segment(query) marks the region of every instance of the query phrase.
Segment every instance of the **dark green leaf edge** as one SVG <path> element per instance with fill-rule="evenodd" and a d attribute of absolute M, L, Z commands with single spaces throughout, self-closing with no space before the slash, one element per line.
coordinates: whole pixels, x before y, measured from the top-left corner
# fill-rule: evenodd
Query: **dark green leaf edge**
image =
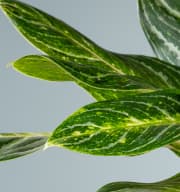
<path fill-rule="evenodd" d="M 146 183 L 128 182 L 115 182 L 107 184 L 96 191 L 99 192 L 179 192 L 180 190 L 180 173 L 179 173 L 174 176 L 170 178 L 159 182 L 151 183 Z"/>

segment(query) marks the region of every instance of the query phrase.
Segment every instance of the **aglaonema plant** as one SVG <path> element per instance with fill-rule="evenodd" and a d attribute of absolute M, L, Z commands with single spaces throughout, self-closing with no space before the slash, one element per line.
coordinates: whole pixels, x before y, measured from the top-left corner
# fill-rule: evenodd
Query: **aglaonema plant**
<path fill-rule="evenodd" d="M 0 5 L 5 14 L 10 18 L 14 25 L 28 41 L 44 53 L 41 55 L 28 55 L 14 61 L 12 64 L 15 70 L 32 77 L 52 81 L 73 81 L 83 88 L 96 99 L 97 102 L 87 105 L 78 110 L 65 120 L 51 133 L 1 133 L 0 138 L 0 160 L 3 161 L 19 157 L 50 146 L 57 146 L 84 153 L 96 155 L 122 155 L 131 156 L 140 155 L 155 149 L 162 147 L 166 147 L 173 151 L 180 157 L 180 62 L 180 44 L 179 40 L 180 34 L 179 30 L 180 26 L 180 4 L 178 0 L 169 1 L 167 0 L 138 0 L 139 8 L 140 20 L 146 35 L 158 58 L 141 55 L 121 54 L 112 52 L 102 48 L 86 37 L 62 21 L 42 11 L 24 3 L 14 0 L 0 0 Z M 127 191 L 123 186 L 129 186 L 128 191 L 164 191 L 163 185 L 168 187 L 171 182 L 174 187 L 170 187 L 170 191 L 178 191 L 176 184 L 173 185 L 174 181 L 179 181 L 179 174 L 171 179 L 159 183 L 147 184 L 118 183 L 106 186 L 98 191 L 100 192 L 121 191 Z"/>

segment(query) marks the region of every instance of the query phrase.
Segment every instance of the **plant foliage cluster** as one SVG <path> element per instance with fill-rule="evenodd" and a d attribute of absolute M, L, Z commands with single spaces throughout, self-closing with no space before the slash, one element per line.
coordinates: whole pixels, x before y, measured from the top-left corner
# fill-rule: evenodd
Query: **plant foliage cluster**
<path fill-rule="evenodd" d="M 19 157 L 50 146 L 57 146 L 84 153 L 96 155 L 120 155 L 133 156 L 142 154 L 161 147 L 166 147 L 173 151 L 176 155 L 180 156 L 180 0 L 138 0 L 140 20 L 145 34 L 155 53 L 158 58 L 141 55 L 124 54 L 114 53 L 99 46 L 76 30 L 62 21 L 42 11 L 24 3 L 14 0 L 0 0 L 0 5 L 5 14 L 10 18 L 14 25 L 26 39 L 43 52 L 43 55 L 27 55 L 13 62 L 13 67 L 18 71 L 29 76 L 50 81 L 73 81 L 83 88 L 95 98 L 96 102 L 85 106 L 78 110 L 65 120 L 51 133 L 0 133 L 0 160 L 3 161 Z M 167 180 L 156 183 L 146 184 L 122 182 L 109 184 L 101 188 L 98 192 L 122 191 L 162 191 L 173 192 L 180 191 L 180 175 L 179 174 Z"/>

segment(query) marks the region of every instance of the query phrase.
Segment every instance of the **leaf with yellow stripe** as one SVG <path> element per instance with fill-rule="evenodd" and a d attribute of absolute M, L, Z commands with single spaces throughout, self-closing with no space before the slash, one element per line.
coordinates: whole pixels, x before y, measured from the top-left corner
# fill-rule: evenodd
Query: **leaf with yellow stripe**
<path fill-rule="evenodd" d="M 133 95 L 138 93 L 154 91 L 155 89 L 153 86 L 145 82 L 142 78 L 134 76 L 126 75 L 122 75 L 117 73 L 106 71 L 94 66 L 80 65 L 76 63 L 72 63 L 70 67 L 65 66 L 64 61 L 59 62 L 58 64 L 49 57 L 41 55 L 29 55 L 17 60 L 17 61 L 13 62 L 13 67 L 17 70 L 29 76 L 32 76 L 37 78 L 44 79 L 52 81 L 73 81 L 84 88 L 92 95 L 97 99 L 100 100 L 110 99 L 117 98 L 121 97 L 127 94 L 129 95 Z"/>
<path fill-rule="evenodd" d="M 134 155 L 141 154 L 154 149 L 165 145 L 177 152 L 177 143 L 179 140 L 179 91 L 175 92 L 165 92 L 141 94 L 138 93 L 152 92 L 158 89 L 175 88 L 179 89 L 179 80 L 178 82 L 179 71 L 179 67 L 170 67 L 168 63 L 166 68 L 164 63 L 156 59 L 140 56 L 131 56 L 115 54 L 103 49 L 65 23 L 31 6 L 15 0 L 0 0 L 0 4 L 3 10 L 6 14 L 13 22 L 17 28 L 29 41 L 49 56 L 33 56 L 33 60 L 29 57 L 22 58 L 14 63 L 19 71 L 38 78 L 45 79 L 53 81 L 72 80 L 90 92 L 97 100 L 116 99 L 97 103 L 86 106 L 66 120 L 62 125 L 56 129 L 49 141 L 49 145 L 57 145 L 66 147 L 77 151 L 100 155 Z M 26 60 L 28 68 L 23 65 Z M 129 96 L 139 94 L 133 97 Z"/>
<path fill-rule="evenodd" d="M 161 91 L 153 93 L 140 94 L 135 96 L 129 96 L 116 100 L 111 100 L 93 103 L 82 108 L 73 114 L 62 123 L 53 133 L 48 142 L 50 146 L 57 146 L 62 147 L 76 151 L 96 155 L 126 155 L 130 156 L 139 155 L 158 148 L 161 147 L 165 147 L 170 144 L 180 140 L 180 92 L 178 91 Z"/>
<path fill-rule="evenodd" d="M 29 5 L 17 1 L 5 0 L 1 0 L 0 4 L 3 10 L 6 14 L 13 22 L 19 31 L 33 44 L 38 48 L 49 55 L 51 57 L 43 56 L 28 56 L 16 61 L 14 65 L 16 69 L 29 75 L 48 80 L 73 80 L 83 87 L 89 92 L 98 100 L 102 100 L 118 98 L 127 95 L 133 95 L 137 93 L 141 93 L 153 91 L 156 89 L 169 88 L 180 88 L 178 77 L 180 73 L 180 69 L 176 67 L 170 67 L 169 63 L 165 68 L 166 63 L 150 57 L 136 56 L 115 54 L 103 49 L 71 27 L 63 22 Z"/>
<path fill-rule="evenodd" d="M 101 68 L 101 69 L 119 73 L 119 74 L 123 74 L 129 70 L 125 65 L 119 58 L 101 48 L 93 42 L 83 35 L 62 21 L 40 10 L 29 5 L 16 0 L 0 0 L 0 5 L 5 14 L 7 15 L 16 27 L 21 33 L 24 37 L 39 49 L 47 54 L 51 57 L 56 61 L 65 61 L 67 65 L 73 62 L 80 64 L 84 64 Z"/>
<path fill-rule="evenodd" d="M 26 75 L 34 77 L 51 81 L 73 81 L 84 88 L 92 95 L 98 100 L 115 99 L 119 98 L 126 95 L 133 95 L 139 93 L 150 92 L 159 89 L 176 88 L 180 88 L 180 83 L 179 79 L 180 71 L 180 67 L 174 66 L 167 63 L 151 57 L 146 56 L 134 55 L 125 55 L 115 54 L 121 58 L 132 71 L 134 75 L 121 75 L 116 73 L 103 70 L 97 67 L 92 66 L 88 66 L 85 64 L 78 65 L 77 63 L 72 63 L 71 67 L 67 67 L 66 62 L 62 61 L 58 63 L 51 58 L 47 56 L 39 55 L 31 55 L 23 57 L 13 62 L 13 67 L 17 70 Z"/>

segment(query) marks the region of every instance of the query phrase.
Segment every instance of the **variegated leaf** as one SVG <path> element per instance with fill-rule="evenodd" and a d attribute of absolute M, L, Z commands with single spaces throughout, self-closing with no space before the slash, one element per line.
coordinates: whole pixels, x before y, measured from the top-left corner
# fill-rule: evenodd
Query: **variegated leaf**
<path fill-rule="evenodd" d="M 65 65 L 63 61 L 58 64 L 51 59 L 51 58 L 47 56 L 29 55 L 31 56 L 26 56 L 18 60 L 13 63 L 14 68 L 28 75 L 36 77 L 43 79 L 56 81 L 69 80 L 75 81 L 78 84 L 87 90 L 97 99 L 100 100 L 118 98 L 126 94 L 131 95 L 144 92 L 154 91 L 156 89 L 151 85 L 150 85 L 140 78 L 135 76 L 121 75 L 117 73 L 111 72 L 106 71 L 94 66 L 80 65 L 76 63 L 72 63 L 71 67 L 64 67 Z"/>
<path fill-rule="evenodd" d="M 180 66 L 180 1 L 178 0 L 139 0 L 139 10 L 141 23 L 147 38 L 149 41 L 154 51 L 158 57 L 175 65 L 176 65 Z"/>
<path fill-rule="evenodd" d="M 0 4 L 3 10 L 13 22 L 19 31 L 33 44 L 51 57 L 59 65 L 75 77 L 76 82 L 90 92 L 93 96 L 99 100 L 110 99 L 115 97 L 117 98 L 124 94 L 132 94 L 153 91 L 153 86 L 148 84 L 138 77 L 130 77 L 129 74 L 131 70 L 115 55 L 101 48 L 81 34 L 63 22 L 29 5 L 17 1 L 5 0 L 1 0 Z M 107 93 L 106 90 L 110 90 Z"/>
<path fill-rule="evenodd" d="M 5 13 L 11 20 L 20 32 L 33 44 L 38 48 L 50 56 L 57 61 L 65 61 L 66 65 L 70 65 L 74 62 L 80 64 L 84 64 L 97 67 L 103 70 L 107 70 L 112 72 L 116 72 L 122 74 L 129 71 L 129 70 L 122 61 L 118 58 L 109 52 L 105 51 L 90 40 L 78 32 L 62 21 L 55 18 L 49 15 L 48 14 L 22 2 L 14 0 L 0 0 L 0 5 Z"/>
<path fill-rule="evenodd" d="M 131 156 L 135 155 L 139 155 L 157 148 L 169 145 L 180 140 L 180 91 L 160 91 L 155 93 L 141 94 L 134 96 L 127 96 L 118 100 L 111 100 L 94 103 L 86 106 L 77 111 L 66 120 L 57 128 L 49 139 L 48 144 L 50 146 L 58 146 L 81 152 L 96 155 L 127 155 Z"/>
<path fill-rule="evenodd" d="M 180 67 L 178 66 L 174 66 L 167 62 L 165 62 L 157 58 L 152 57 L 148 56 L 138 55 L 130 55 L 116 54 L 132 71 L 135 76 L 139 77 L 144 78 L 144 80 L 158 89 L 158 88 L 162 88 L 164 89 L 169 88 L 173 88 L 180 89 L 180 80 L 179 82 L 180 74 Z"/>
<path fill-rule="evenodd" d="M 178 173 L 178 174 L 170 178 L 169 179 L 154 183 L 146 183 L 128 182 L 116 182 L 108 184 L 99 189 L 97 192 L 179 192 L 180 190 L 180 173 Z"/>
<path fill-rule="evenodd" d="M 40 133 L 42 134 L 36 133 L 0 133 L 0 161 L 4 161 L 16 158 L 32 153 L 41 149 L 42 149 L 47 141 L 49 134 L 47 133 Z"/>
<path fill-rule="evenodd" d="M 179 88 L 179 84 L 178 77 L 180 69 L 179 68 L 171 67 L 167 64 L 166 68 L 164 62 L 155 59 L 141 56 L 129 56 L 114 54 L 103 49 L 98 46 L 81 34 L 63 22 L 37 9 L 23 3 L 17 1 L 1 0 L 0 3 L 4 11 L 11 19 L 22 34 L 36 46 L 49 55 L 53 61 L 54 67 L 56 62 L 60 67 L 57 73 L 64 73 L 64 77 L 61 77 L 60 80 L 68 78 L 68 80 L 72 78 L 80 85 L 90 92 L 96 99 L 100 100 L 118 98 L 124 95 L 132 95 L 136 93 L 142 93 L 164 88 Z M 19 69 L 17 69 L 31 75 L 34 74 L 34 65 L 31 72 L 23 67 L 20 66 L 23 62 L 31 59 L 26 57 L 15 62 Z M 42 67 L 40 67 L 42 73 L 37 72 L 35 76 L 50 79 L 47 74 L 43 74 Z M 50 59 L 45 57 L 41 60 L 47 59 L 48 67 L 49 65 Z M 35 62 L 34 57 L 32 62 Z M 146 79 L 143 78 L 146 74 Z M 160 69 L 164 68 L 161 72 Z"/>
<path fill-rule="evenodd" d="M 178 76 L 177 75 L 173 76 L 174 71 L 179 75 L 179 67 L 177 70 L 170 70 L 169 75 L 159 72 L 159 67 L 154 71 L 153 65 L 150 65 L 150 71 L 147 75 L 157 72 L 154 83 L 151 85 L 152 79 L 148 79 L 147 83 L 143 76 L 132 64 L 126 64 L 127 59 L 122 55 L 113 54 L 101 48 L 72 28 L 63 22 L 37 9 L 18 1 L 4 0 L 0 0 L 0 4 L 5 12 L 11 19 L 22 34 L 36 46 L 40 49 L 48 54 L 53 60 L 53 64 L 57 63 L 60 67 L 56 75 L 65 73 L 65 77 L 59 77 L 59 80 L 71 80 L 71 78 L 78 76 L 79 79 L 75 79 L 76 82 L 90 92 L 97 100 L 112 99 L 122 97 L 126 95 L 130 95 L 145 92 L 153 91 L 163 85 L 163 88 L 178 88 L 179 84 L 177 80 Z M 46 79 L 47 74 L 38 74 L 37 77 Z M 156 82 L 157 74 L 159 73 L 160 81 Z M 49 67 L 50 62 L 50 58 L 48 58 L 48 62 L 44 61 Z M 53 76 L 49 75 L 48 80 L 52 80 Z M 49 71 L 53 72 L 54 68 L 53 66 Z M 79 72 L 79 68 L 81 72 L 79 76 L 77 75 Z M 94 71 L 99 71 L 95 75 Z M 141 56 L 141 65 L 143 62 Z M 122 88 L 126 86 L 126 90 Z M 164 81 L 166 77 L 167 82 Z M 169 144 L 172 146 L 169 142 L 165 144 Z M 132 56 L 130 60 L 132 60 Z"/>
<path fill-rule="evenodd" d="M 26 56 L 14 62 L 13 65 L 15 69 L 25 74 L 43 79 L 55 81 L 63 81 L 70 80 L 74 81 L 85 89 L 98 100 L 115 99 L 119 98 L 125 95 L 132 95 L 138 93 L 148 92 L 153 91 L 157 89 L 170 88 L 180 88 L 180 83 L 179 78 L 180 72 L 180 68 L 151 57 L 144 56 L 126 55 L 122 55 L 118 54 L 117 56 L 121 58 L 128 67 L 133 70 L 134 75 L 122 75 L 115 73 L 103 70 L 99 68 L 85 65 L 86 64 L 79 65 L 76 63 L 72 63 L 71 67 L 67 67 L 64 61 L 59 62 L 58 64 L 54 61 L 50 57 L 41 55 L 32 55 Z M 142 78 L 147 77 L 144 79 Z"/>

